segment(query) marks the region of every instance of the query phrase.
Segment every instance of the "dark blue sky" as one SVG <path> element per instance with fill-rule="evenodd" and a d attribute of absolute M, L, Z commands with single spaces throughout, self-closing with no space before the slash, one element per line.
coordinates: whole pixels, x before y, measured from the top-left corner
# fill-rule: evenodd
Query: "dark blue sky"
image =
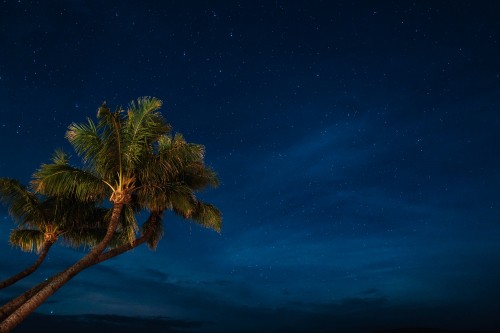
<path fill-rule="evenodd" d="M 190 141 L 206 145 L 206 161 L 220 174 L 221 186 L 200 195 L 223 211 L 223 229 L 221 235 L 169 215 L 165 218 L 166 233 L 156 252 L 141 248 L 83 272 L 38 309 L 64 330 L 76 323 L 97 332 L 124 322 L 165 332 L 359 332 L 404 327 L 500 330 L 500 175 L 500 3 L 474 1 L 364 2 L 338 1 L 17 1 L 0 2 L 0 175 L 28 182 L 33 171 L 59 147 L 71 151 L 63 136 L 67 125 L 93 117 L 104 99 L 112 108 L 147 94 L 164 100 L 163 115 Z M 56 246 L 37 274 L 0 293 L 4 301 L 79 259 L 83 251 Z M 0 275 L 5 278 L 37 258 L 8 246 L 8 232 L 14 225 L 2 207 L 0 229 Z M 40 323 L 37 315 L 24 324 L 25 331 Z"/>

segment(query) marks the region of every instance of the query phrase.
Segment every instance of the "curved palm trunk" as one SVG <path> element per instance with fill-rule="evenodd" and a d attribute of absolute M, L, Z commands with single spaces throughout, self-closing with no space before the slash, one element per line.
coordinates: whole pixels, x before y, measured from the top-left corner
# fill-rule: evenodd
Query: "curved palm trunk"
<path fill-rule="evenodd" d="M 46 286 L 56 277 L 62 273 L 59 274 L 49 279 L 30 289 L 21 295 L 0 307 L 0 321 L 6 318 L 27 301 Z M 150 233 L 146 233 L 132 242 L 113 249 L 104 253 L 100 254 L 98 261 L 94 265 L 110 259 L 115 257 L 139 246 L 148 240 L 151 236 L 152 232 L 148 232 Z"/>
<path fill-rule="evenodd" d="M 33 273 L 41 264 L 44 260 L 50 248 L 55 242 L 49 241 L 45 241 L 41 251 L 35 263 L 29 267 L 13 276 L 1 282 L 0 283 L 0 289 L 5 288 L 15 283 Z"/>
<path fill-rule="evenodd" d="M 125 244 L 103 253 L 99 256 L 98 263 L 110 259 L 130 250 L 133 249 L 146 242 L 151 238 L 155 229 L 161 221 L 160 216 L 162 215 L 162 211 L 158 212 L 150 213 L 148 220 L 145 224 L 144 232 L 142 236 L 134 240 L 133 242 Z"/>
<path fill-rule="evenodd" d="M 15 311 L 0 324 L 0 333 L 9 332 L 21 322 L 48 298 L 52 295 L 67 282 L 84 269 L 98 262 L 99 256 L 106 248 L 109 242 L 113 236 L 117 228 L 119 222 L 119 218 L 123 207 L 123 202 L 115 202 L 110 222 L 106 234 L 101 242 L 94 247 L 91 252 L 90 252 L 76 263 L 66 270 L 62 272 L 51 281 Z"/>
<path fill-rule="evenodd" d="M 49 284 L 52 280 L 60 274 L 60 273 L 33 287 L 16 298 L 3 305 L 0 309 L 0 321 L 6 318 L 27 301 L 39 291 L 44 287 Z"/>
<path fill-rule="evenodd" d="M 101 254 L 98 259 L 97 263 L 96 264 L 107 260 L 115 257 L 128 251 L 137 247 L 147 241 L 151 235 L 151 233 L 142 236 L 138 238 L 132 242 L 113 249 Z"/>
<path fill-rule="evenodd" d="M 148 227 L 143 235 L 132 242 L 115 248 L 99 255 L 98 260 L 89 267 L 115 257 L 139 246 L 148 241 L 151 236 L 152 236 L 155 224 L 159 222 L 158 219 L 159 214 L 151 214 L 150 218 L 152 219 L 152 226 Z M 0 308 L 0 320 L 2 320 L 10 315 L 37 293 L 50 283 L 55 278 L 63 273 L 59 273 L 48 280 L 30 289 L 15 299 L 4 305 Z"/>

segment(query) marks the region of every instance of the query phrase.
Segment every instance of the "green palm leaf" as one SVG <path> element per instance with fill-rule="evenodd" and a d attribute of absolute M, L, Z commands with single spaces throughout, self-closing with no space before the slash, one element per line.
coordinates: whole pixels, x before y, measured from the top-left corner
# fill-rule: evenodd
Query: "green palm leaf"
<path fill-rule="evenodd" d="M 173 138 L 165 140 L 159 146 L 158 157 L 159 155 L 161 166 L 167 170 L 173 170 L 176 172 L 180 172 L 185 166 L 197 161 L 203 161 L 205 150 L 203 145 L 187 143 L 181 133 L 176 133 Z"/>
<path fill-rule="evenodd" d="M 16 229 L 11 232 L 9 239 L 11 245 L 18 247 L 25 252 L 34 252 L 34 251 L 38 252 L 42 249 L 44 242 L 44 234 L 42 231 L 33 229 Z"/>
<path fill-rule="evenodd" d="M 51 196 L 69 197 L 73 197 L 81 201 L 100 201 L 109 196 L 110 190 L 100 178 L 89 172 L 73 167 L 66 163 L 55 163 L 51 164 L 43 164 L 38 171 L 33 174 L 32 186 L 36 192 Z M 56 153 L 55 159 L 60 159 L 61 155 Z"/>
<path fill-rule="evenodd" d="M 101 177 L 108 180 L 114 180 L 117 175 L 121 176 L 123 165 L 123 137 L 122 137 L 124 118 L 123 116 L 124 112 L 120 107 L 115 112 L 111 112 L 105 101 L 98 110 L 98 116 L 99 120 L 97 128 L 102 142 L 102 146 L 98 154 L 92 164 Z"/>
<path fill-rule="evenodd" d="M 159 241 L 160 241 L 164 234 L 164 230 L 162 222 L 162 218 L 163 214 L 159 213 L 153 212 L 148 218 L 142 227 L 142 235 L 147 233 L 150 235 L 146 242 L 148 246 L 151 250 L 155 250 Z"/>
<path fill-rule="evenodd" d="M 137 192 L 137 200 L 143 208 L 152 211 L 162 211 L 175 208 L 180 212 L 185 212 L 181 215 L 185 216 L 189 215 L 194 208 L 196 201 L 194 194 L 190 188 L 181 182 L 168 182 L 164 184 L 154 183 L 144 184 Z"/>
<path fill-rule="evenodd" d="M 77 200 L 64 198 L 57 199 L 57 206 L 53 218 L 61 228 L 67 230 L 92 227 L 97 228 L 105 228 L 109 222 L 104 218 L 109 210 L 104 208 L 95 206 L 95 202 L 82 202 Z"/>
<path fill-rule="evenodd" d="M 202 226 L 212 229 L 220 233 L 222 225 L 222 215 L 220 211 L 213 205 L 199 201 L 198 201 L 195 209 L 191 215 L 190 218 Z"/>
<path fill-rule="evenodd" d="M 186 184 L 192 189 L 196 191 L 201 190 L 207 187 L 216 187 L 219 185 L 219 181 L 217 175 L 215 171 L 199 162 L 195 162 L 190 164 L 184 168 L 181 177 Z"/>
<path fill-rule="evenodd" d="M 96 126 L 91 119 L 87 119 L 89 123 L 85 124 L 78 124 L 74 123 L 69 126 L 66 135 L 66 137 L 73 147 L 79 156 L 82 156 L 85 162 L 91 165 L 97 160 L 99 159 L 99 155 L 103 150 L 103 143 L 99 134 Z"/>
<path fill-rule="evenodd" d="M 148 153 L 152 143 L 157 140 L 160 136 L 164 135 L 170 131 L 170 126 L 163 118 L 159 110 L 163 103 L 159 99 L 148 97 L 138 98 L 136 105 L 133 101 L 129 107 L 127 114 L 127 118 L 124 124 L 124 157 L 129 168 L 135 168 L 142 161 L 141 157 L 146 153 Z"/>
<path fill-rule="evenodd" d="M 106 232 L 106 228 L 83 228 L 73 230 L 64 234 L 63 233 L 62 244 L 73 248 L 77 248 L 81 247 L 86 248 L 91 248 L 100 242 L 104 237 Z M 126 242 L 126 236 L 119 232 L 116 232 L 114 236 L 108 244 L 108 247 L 113 248 L 122 245 Z"/>
<path fill-rule="evenodd" d="M 10 215 L 21 224 L 28 223 L 31 221 L 40 221 L 45 220 L 41 209 L 39 200 L 34 194 L 30 192 L 16 180 L 5 178 L 0 178 L 0 200 L 7 205 Z"/>
<path fill-rule="evenodd" d="M 134 241 L 136 237 L 136 233 L 138 230 L 137 222 L 135 217 L 135 213 L 133 209 L 130 205 L 126 205 L 123 210 L 123 213 L 120 220 L 120 225 L 117 231 L 122 233 L 124 238 L 130 243 Z"/>

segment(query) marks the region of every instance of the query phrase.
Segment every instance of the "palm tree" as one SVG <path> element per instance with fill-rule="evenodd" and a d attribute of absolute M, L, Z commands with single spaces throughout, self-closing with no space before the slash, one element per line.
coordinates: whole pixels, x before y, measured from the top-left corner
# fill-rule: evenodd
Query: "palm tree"
<path fill-rule="evenodd" d="M 88 203 L 83 203 L 73 200 L 52 197 L 46 198 L 41 198 L 28 190 L 16 180 L 4 178 L 0 178 L 0 201 L 9 205 L 9 213 L 17 222 L 19 226 L 11 232 L 9 239 L 12 245 L 18 247 L 25 252 L 38 252 L 38 259 L 30 266 L 0 283 L 0 289 L 7 287 L 32 274 L 41 264 L 52 246 L 62 235 L 68 245 L 78 246 L 89 243 L 90 239 L 97 236 L 97 230 L 102 229 L 105 210 Z"/>
<path fill-rule="evenodd" d="M 0 178 L 0 201 L 9 205 L 9 212 L 12 217 L 19 221 L 20 225 L 25 225 L 29 221 L 43 228 L 29 232 L 32 230 L 15 230 L 11 233 L 10 238 L 11 244 L 19 246 L 24 251 L 32 251 L 36 248 L 39 255 L 37 261 L 31 266 L 20 272 L 12 277 L 0 282 L 0 288 L 4 288 L 20 280 L 35 271 L 45 258 L 49 250 L 56 238 L 54 230 L 51 230 L 50 223 L 43 213 L 41 203 L 35 195 L 26 190 L 18 181 L 12 179 Z"/>
<path fill-rule="evenodd" d="M 105 103 L 98 110 L 99 121 L 97 125 L 89 119 L 87 124 L 71 124 L 66 136 L 84 163 L 84 170 L 69 165 L 66 154 L 58 153 L 51 164 L 43 165 L 34 176 L 33 185 L 36 190 L 46 195 L 74 197 L 83 201 L 99 201 L 109 196 L 109 200 L 112 204 L 112 212 L 106 233 L 101 241 L 84 257 L 65 271 L 60 273 L 0 324 L 0 332 L 7 331 L 13 328 L 68 281 L 84 269 L 98 263 L 119 225 L 121 215 L 123 210 L 123 219 L 127 225 L 136 227 L 133 206 L 148 210 L 155 216 L 161 216 L 162 212 L 169 209 L 186 218 L 192 219 L 207 227 L 220 231 L 220 212 L 213 206 L 197 200 L 194 193 L 210 185 L 218 185 L 215 173 L 203 164 L 204 152 L 203 146 L 199 145 L 187 144 L 181 135 L 169 136 L 170 127 L 164 120 L 158 110 L 161 106 L 161 100 L 146 97 L 138 100 L 137 104 L 131 103 L 126 113 L 121 108 L 112 113 Z M 155 247 L 162 234 L 162 223 L 156 223 L 154 227 L 142 232 L 150 234 L 146 240 L 151 247 Z M 140 243 L 136 242 L 135 233 L 128 231 L 129 244 L 121 249 L 125 251 Z M 103 254 L 118 255 L 111 250 Z"/>
<path fill-rule="evenodd" d="M 127 242 L 108 251 L 100 255 L 97 264 L 113 258 L 139 246 L 145 243 L 147 243 L 150 248 L 154 249 L 162 234 L 162 227 L 161 225 L 162 213 L 151 213 L 150 215 L 142 227 L 142 235 L 134 240 L 133 242 Z M 52 281 L 56 277 L 60 274 L 60 273 L 35 286 L 9 302 L 0 307 L 0 320 L 3 320 L 11 314 L 38 292 Z"/>

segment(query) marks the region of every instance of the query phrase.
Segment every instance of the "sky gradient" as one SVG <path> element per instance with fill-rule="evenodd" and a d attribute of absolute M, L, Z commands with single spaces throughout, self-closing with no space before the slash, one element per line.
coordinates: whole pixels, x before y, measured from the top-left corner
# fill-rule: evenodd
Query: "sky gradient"
<path fill-rule="evenodd" d="M 201 193 L 201 198 L 218 206 L 224 214 L 221 235 L 166 214 L 165 235 L 154 253 L 143 247 L 84 271 L 49 299 L 18 331 L 27 332 L 41 322 L 57 323 L 61 333 L 71 326 L 96 332 L 141 327 L 162 332 L 366 332 L 404 327 L 429 327 L 447 329 L 500 330 L 500 154 L 500 5 L 495 2 L 389 1 L 385 2 L 313 1 L 69 1 L 18 1 L 0 2 L 0 177 L 16 178 L 28 184 L 32 173 L 60 147 L 75 155 L 63 137 L 68 124 L 93 117 L 104 99 L 112 109 L 145 95 L 163 99 L 162 115 L 189 141 L 206 145 L 206 162 L 219 173 L 221 187 Z M 84 252 L 57 245 L 37 273 L 0 293 L 3 302 L 78 260 Z M 4 206 L 0 211 L 0 278 L 7 277 L 35 261 L 37 255 L 24 253 L 8 245 L 8 233 L 14 226 Z"/>

